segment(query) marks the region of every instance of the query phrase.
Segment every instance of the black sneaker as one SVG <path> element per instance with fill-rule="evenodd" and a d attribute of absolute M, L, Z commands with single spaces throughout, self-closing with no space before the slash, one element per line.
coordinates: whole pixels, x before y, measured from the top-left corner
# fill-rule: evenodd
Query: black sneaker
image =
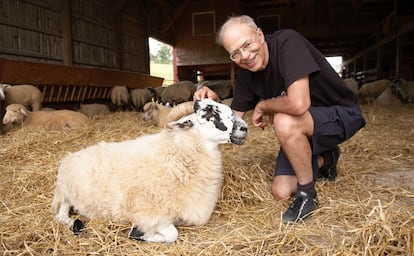
<path fill-rule="evenodd" d="M 337 175 L 337 164 L 339 159 L 340 153 L 340 149 L 337 145 L 333 150 L 322 153 L 321 155 L 324 159 L 324 163 L 322 167 L 320 168 L 319 173 L 319 178 L 324 178 L 333 181 L 336 179 Z"/>
<path fill-rule="evenodd" d="M 306 193 L 302 191 L 298 191 L 297 193 L 296 191 L 295 197 L 293 201 L 290 206 L 283 215 L 282 219 L 283 223 L 296 222 L 299 220 L 304 220 L 309 217 L 314 210 L 316 210 L 318 204 L 317 197 L 313 198 L 311 197 Z"/>

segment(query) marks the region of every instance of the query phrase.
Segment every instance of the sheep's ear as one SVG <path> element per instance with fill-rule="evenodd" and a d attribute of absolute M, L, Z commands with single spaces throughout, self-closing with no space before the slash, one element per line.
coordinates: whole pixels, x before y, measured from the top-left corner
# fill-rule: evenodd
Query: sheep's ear
<path fill-rule="evenodd" d="M 193 126 L 194 125 L 192 121 L 191 120 L 186 118 L 183 118 L 177 121 L 173 121 L 168 123 L 167 125 L 169 128 L 176 129 L 187 129 Z"/>
<path fill-rule="evenodd" d="M 28 117 L 29 114 L 28 113 L 26 109 L 22 108 L 20 108 L 20 111 L 24 116 Z"/>

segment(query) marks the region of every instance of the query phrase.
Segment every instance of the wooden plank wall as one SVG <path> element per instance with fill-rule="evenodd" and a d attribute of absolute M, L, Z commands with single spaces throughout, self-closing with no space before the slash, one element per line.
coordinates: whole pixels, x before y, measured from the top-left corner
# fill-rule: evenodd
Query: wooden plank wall
<path fill-rule="evenodd" d="M 139 5 L 133 1 L 128 1 L 124 8 L 116 13 L 113 7 L 114 1 L 110 0 L 1 0 L 0 5 L 0 57 L 11 59 L 46 63 L 108 68 L 138 72 L 149 74 L 149 58 L 148 35 L 145 16 L 140 15 L 141 10 Z"/>

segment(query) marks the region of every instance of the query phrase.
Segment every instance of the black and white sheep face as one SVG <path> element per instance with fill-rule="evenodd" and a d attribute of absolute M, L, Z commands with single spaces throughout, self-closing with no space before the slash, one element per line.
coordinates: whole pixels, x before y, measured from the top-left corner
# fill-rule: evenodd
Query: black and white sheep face
<path fill-rule="evenodd" d="M 217 138 L 219 143 L 227 143 L 242 144 L 244 140 L 247 135 L 248 127 L 245 121 L 238 116 L 227 106 L 209 99 L 204 99 L 196 102 L 195 101 L 194 108 L 197 116 L 197 120 L 204 126 L 205 125 L 212 127 L 211 132 L 213 136 L 210 138 Z"/>

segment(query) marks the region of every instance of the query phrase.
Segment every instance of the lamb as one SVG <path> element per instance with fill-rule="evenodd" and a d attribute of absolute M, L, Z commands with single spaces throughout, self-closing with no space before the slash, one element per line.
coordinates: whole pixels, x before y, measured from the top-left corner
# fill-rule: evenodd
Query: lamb
<path fill-rule="evenodd" d="M 131 97 L 132 103 L 137 111 L 142 111 L 145 103 L 150 102 L 152 97 L 152 91 L 146 88 L 144 89 L 138 88 L 136 89 L 131 90 Z"/>
<path fill-rule="evenodd" d="M 165 91 L 166 87 L 162 86 L 158 86 L 160 87 L 155 87 L 153 88 L 149 87 L 148 89 L 151 91 L 152 95 L 152 101 L 159 103 L 161 103 L 161 96 L 164 91 Z"/>
<path fill-rule="evenodd" d="M 31 108 L 32 111 L 36 111 L 41 110 L 43 98 L 41 91 L 36 87 L 32 85 L 16 85 L 12 86 L 5 84 L 0 84 L 4 91 L 6 106 L 15 103 L 23 105 L 27 108 Z"/>
<path fill-rule="evenodd" d="M 166 127 L 168 122 L 173 120 L 169 120 L 169 114 L 172 108 L 171 107 L 167 107 L 159 103 L 153 102 L 149 102 L 144 105 L 143 110 L 142 120 L 145 122 L 149 122 L 152 121 L 155 125 L 161 128 L 165 128 Z"/>
<path fill-rule="evenodd" d="M 361 87 L 358 91 L 358 96 L 360 103 L 371 103 L 383 92 L 391 85 L 391 80 L 383 79 L 385 80 L 379 80 L 372 82 L 364 84 Z"/>
<path fill-rule="evenodd" d="M 110 110 L 108 106 L 104 104 L 95 103 L 87 104 L 82 104 L 82 102 L 79 106 L 79 112 L 84 114 L 89 117 L 95 116 L 98 115 L 105 115 L 110 113 Z"/>
<path fill-rule="evenodd" d="M 111 91 L 111 100 L 112 102 L 118 110 L 126 109 L 129 106 L 130 102 L 130 94 L 129 94 L 127 86 L 114 86 Z"/>
<path fill-rule="evenodd" d="M 85 127 L 90 122 L 87 116 L 81 113 L 69 110 L 43 111 L 37 111 L 31 112 L 24 106 L 20 104 L 11 104 L 6 107 L 6 113 L 3 119 L 3 125 L 5 125 L 10 129 L 16 126 L 22 126 L 27 128 L 31 130 L 41 129 L 42 128 L 48 130 L 57 130 L 77 128 Z"/>
<path fill-rule="evenodd" d="M 187 101 L 191 101 L 193 97 L 194 92 L 196 91 L 197 87 L 195 84 L 190 81 L 182 81 L 170 85 L 165 89 L 161 95 L 161 103 L 165 104 L 169 103 L 173 106 Z"/>
<path fill-rule="evenodd" d="M 170 129 L 162 129 L 159 133 L 148 135 L 121 142 L 102 142 L 66 156 L 61 162 L 58 173 L 52 205 L 52 210 L 58 220 L 70 227 L 83 227 L 82 221 L 72 219 L 69 214 L 71 208 L 82 216 L 89 218 L 98 218 L 115 222 L 132 223 L 133 229 L 130 235 L 134 235 L 136 239 L 155 242 L 174 242 L 178 236 L 177 225 L 203 225 L 209 221 L 219 196 L 223 181 L 223 165 L 220 144 L 231 143 L 238 145 L 243 143 L 247 134 L 248 125 L 228 107 L 209 99 L 194 102 L 187 102 L 182 106 L 190 105 L 190 109 L 184 108 L 183 117 L 168 124 Z"/>

